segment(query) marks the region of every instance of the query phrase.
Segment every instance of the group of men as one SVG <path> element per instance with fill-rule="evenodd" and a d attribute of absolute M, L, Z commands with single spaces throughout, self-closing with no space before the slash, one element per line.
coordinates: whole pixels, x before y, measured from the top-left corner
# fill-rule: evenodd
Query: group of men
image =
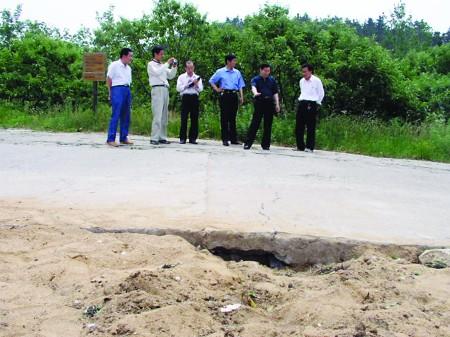
<path fill-rule="evenodd" d="M 130 66 L 133 56 L 132 50 L 128 48 L 122 48 L 119 60 L 112 62 L 108 68 L 107 81 L 112 111 L 107 140 L 107 144 L 114 147 L 120 146 L 116 141 L 117 126 L 120 120 L 120 143 L 127 145 L 134 144 L 128 137 L 131 109 L 131 70 Z M 239 145 L 236 129 L 236 121 L 238 109 L 244 102 L 244 94 L 245 82 L 239 70 L 235 68 L 237 59 L 235 55 L 230 54 L 225 57 L 225 66 L 217 70 L 209 80 L 212 89 L 219 95 L 220 109 L 221 139 L 224 146 L 232 144 Z M 151 100 L 153 117 L 150 142 L 154 145 L 165 144 L 170 144 L 167 137 L 169 94 L 169 81 L 175 78 L 178 66 L 177 60 L 173 57 L 163 62 L 165 52 L 163 47 L 155 46 L 152 50 L 153 57 L 147 67 L 151 92 Z M 260 74 L 251 79 L 251 87 L 254 103 L 254 112 L 243 148 L 247 150 L 252 147 L 262 120 L 264 124 L 261 146 L 263 150 L 270 150 L 272 125 L 274 115 L 280 112 L 279 90 L 276 80 L 271 74 L 271 66 L 267 64 L 260 64 Z M 321 80 L 313 74 L 313 67 L 309 64 L 303 64 L 302 69 L 302 78 L 300 82 L 300 92 L 298 108 L 296 118 L 296 150 L 312 152 L 315 146 L 315 134 L 318 106 L 320 106 L 324 97 L 324 90 Z M 181 122 L 179 138 L 182 145 L 188 142 L 192 144 L 197 144 L 199 111 L 199 95 L 204 90 L 202 78 L 195 73 L 195 64 L 188 60 L 185 64 L 185 72 L 178 77 L 176 89 L 181 94 Z M 304 137 L 305 128 L 307 132 L 305 145 Z M 189 132 L 187 131 L 189 118 L 190 122 Z"/>

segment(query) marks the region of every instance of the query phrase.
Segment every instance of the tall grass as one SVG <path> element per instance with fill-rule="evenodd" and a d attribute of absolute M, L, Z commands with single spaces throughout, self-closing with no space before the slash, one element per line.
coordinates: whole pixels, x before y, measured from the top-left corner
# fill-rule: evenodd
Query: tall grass
<path fill-rule="evenodd" d="M 317 145 L 319 149 L 339 151 L 376 156 L 403 158 L 450 162 L 450 124 L 439 120 L 431 121 L 417 125 L 396 120 L 385 122 L 379 120 L 340 115 L 327 117 L 320 119 L 317 130 Z M 100 105 L 98 113 L 94 115 L 89 109 L 77 109 L 73 110 L 68 108 L 50 109 L 44 112 L 29 112 L 11 105 L 3 104 L 0 107 L 0 127 L 7 128 L 28 128 L 36 130 L 75 132 L 89 131 L 106 132 L 111 111 L 107 105 Z M 291 116 L 281 116 L 274 119 L 272 138 L 274 144 L 294 146 L 295 142 L 294 130 L 295 126 L 295 119 Z M 220 139 L 220 125 L 217 107 L 207 106 L 201 114 L 200 121 L 200 138 L 206 139 Z M 133 109 L 132 116 L 132 133 L 149 136 L 151 127 L 151 107 L 143 105 Z M 253 112 L 251 105 L 247 105 L 240 109 L 237 122 L 238 137 L 243 141 Z M 168 130 L 170 136 L 178 137 L 180 122 L 178 113 L 172 112 L 170 118 Z"/>

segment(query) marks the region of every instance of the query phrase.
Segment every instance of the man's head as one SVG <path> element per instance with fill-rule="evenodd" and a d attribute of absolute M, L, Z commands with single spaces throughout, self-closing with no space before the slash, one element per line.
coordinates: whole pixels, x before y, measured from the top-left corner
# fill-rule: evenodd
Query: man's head
<path fill-rule="evenodd" d="M 226 54 L 225 60 L 226 66 L 231 69 L 233 69 L 236 65 L 237 59 L 236 61 L 236 56 L 233 54 L 228 54 L 227 56 Z"/>
<path fill-rule="evenodd" d="M 193 62 L 189 60 L 190 61 L 187 61 L 185 65 L 185 69 L 188 75 L 190 76 L 194 73 L 195 67 L 195 66 Z"/>
<path fill-rule="evenodd" d="M 164 56 L 164 48 L 161 46 L 154 46 L 152 49 L 152 56 L 155 60 L 162 61 L 162 60 Z"/>
<path fill-rule="evenodd" d="M 271 70 L 271 66 L 268 64 L 264 63 L 260 65 L 260 75 L 264 78 L 268 78 L 270 76 Z"/>
<path fill-rule="evenodd" d="M 302 66 L 302 70 L 303 78 L 306 78 L 304 79 L 309 80 L 311 77 L 314 71 L 314 69 L 312 65 L 310 64 L 303 64 Z"/>
<path fill-rule="evenodd" d="M 133 51 L 129 48 L 122 48 L 120 52 L 120 58 L 123 64 L 130 64 L 132 61 L 133 55 Z"/>

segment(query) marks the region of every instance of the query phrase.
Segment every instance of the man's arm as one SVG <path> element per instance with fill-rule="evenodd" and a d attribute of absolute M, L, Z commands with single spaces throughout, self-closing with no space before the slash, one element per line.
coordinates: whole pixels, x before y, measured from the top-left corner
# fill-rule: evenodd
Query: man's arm
<path fill-rule="evenodd" d="M 240 95 L 240 104 L 243 105 L 244 103 L 243 88 L 245 87 L 245 83 L 243 79 L 242 75 L 239 71 L 239 78 L 238 83 Z"/>
<path fill-rule="evenodd" d="M 176 75 L 177 71 L 177 67 L 176 65 L 172 65 L 172 68 L 168 69 L 167 72 L 168 70 L 168 74 L 167 78 L 170 80 L 173 79 Z"/>
<path fill-rule="evenodd" d="M 108 99 L 110 102 L 111 98 L 111 91 L 112 83 L 112 79 L 108 76 L 106 81 L 108 89 Z"/>
<path fill-rule="evenodd" d="M 321 81 L 319 78 L 318 83 L 318 94 L 319 98 L 317 103 L 321 105 L 323 99 L 325 94 L 324 91 L 324 89 Z"/>
<path fill-rule="evenodd" d="M 275 103 L 275 109 L 278 114 L 280 111 L 279 96 L 278 92 L 277 94 L 276 92 L 273 97 L 274 97 Z"/>
<path fill-rule="evenodd" d="M 199 93 L 203 91 L 203 85 L 201 77 L 199 80 L 194 81 L 195 84 L 196 82 L 195 86 L 197 90 Z"/>
<path fill-rule="evenodd" d="M 169 66 L 169 62 L 165 63 L 161 68 L 161 66 L 157 66 L 157 63 L 155 62 L 149 62 L 147 68 L 149 77 L 150 76 L 158 77 L 161 75 L 166 71 L 168 70 Z"/>
<path fill-rule="evenodd" d="M 254 97 L 261 95 L 262 94 L 258 92 L 256 86 L 257 85 L 253 85 L 253 83 L 251 89 Z"/>
<path fill-rule="evenodd" d="M 177 80 L 176 90 L 181 93 L 185 88 L 184 87 L 182 79 L 182 75 L 180 75 Z"/>
<path fill-rule="evenodd" d="M 214 75 L 210 78 L 209 82 L 215 92 L 220 93 L 224 90 L 216 85 L 220 80 L 220 75 L 219 71 L 221 70 L 219 70 L 214 73 Z"/>
<path fill-rule="evenodd" d="M 111 98 L 111 92 L 112 84 L 113 68 L 113 64 L 110 64 L 108 67 L 106 82 L 108 89 L 108 99 L 110 102 Z"/>

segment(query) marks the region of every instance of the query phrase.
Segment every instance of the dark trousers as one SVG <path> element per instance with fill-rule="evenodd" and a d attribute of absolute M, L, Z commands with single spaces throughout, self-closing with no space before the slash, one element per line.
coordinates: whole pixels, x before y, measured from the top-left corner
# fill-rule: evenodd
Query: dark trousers
<path fill-rule="evenodd" d="M 110 121 L 109 125 L 107 141 L 110 142 L 114 142 L 116 138 L 116 134 L 118 125 L 120 120 L 120 141 L 123 142 L 127 140 L 130 122 L 131 107 L 131 103 L 132 99 L 130 88 L 126 86 L 115 86 L 111 88 L 111 102 L 112 112 Z"/>
<path fill-rule="evenodd" d="M 198 95 L 194 94 L 190 95 L 186 94 L 182 96 L 181 111 L 180 140 L 187 140 L 187 127 L 189 116 L 190 118 L 189 141 L 194 142 L 198 137 L 198 130 L 199 108 L 199 99 Z"/>
<path fill-rule="evenodd" d="M 315 144 L 315 135 L 317 115 L 317 103 L 312 101 L 308 101 L 302 100 L 299 104 L 296 117 L 296 136 L 297 148 L 302 151 L 305 150 L 305 145 L 304 138 L 305 126 L 307 131 L 306 142 L 306 148 L 314 150 Z"/>
<path fill-rule="evenodd" d="M 233 143 L 237 142 L 236 121 L 237 112 L 239 104 L 238 97 L 237 93 L 223 93 L 220 97 L 220 108 L 221 112 L 220 116 L 221 128 L 221 136 L 223 142 L 231 141 Z"/>
<path fill-rule="evenodd" d="M 251 123 L 248 130 L 246 144 L 247 145 L 251 146 L 254 141 L 262 119 L 264 119 L 263 131 L 263 135 L 261 145 L 264 148 L 269 148 L 271 141 L 271 132 L 273 120 L 275 109 L 274 102 L 272 98 L 256 98 L 254 101 L 254 111 Z"/>

